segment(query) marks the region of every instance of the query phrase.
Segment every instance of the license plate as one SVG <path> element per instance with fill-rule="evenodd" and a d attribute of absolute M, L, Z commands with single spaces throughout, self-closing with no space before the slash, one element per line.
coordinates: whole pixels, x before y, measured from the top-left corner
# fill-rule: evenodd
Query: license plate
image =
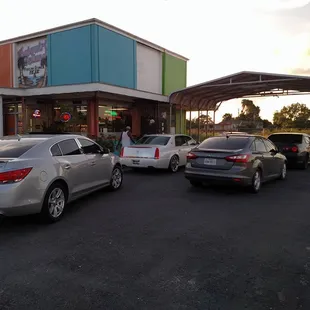
<path fill-rule="evenodd" d="M 132 160 L 132 164 L 135 165 L 139 165 L 140 164 L 140 160 Z"/>
<path fill-rule="evenodd" d="M 216 165 L 217 162 L 216 159 L 206 158 L 204 160 L 204 164 L 207 165 L 212 165 L 212 166 Z"/>

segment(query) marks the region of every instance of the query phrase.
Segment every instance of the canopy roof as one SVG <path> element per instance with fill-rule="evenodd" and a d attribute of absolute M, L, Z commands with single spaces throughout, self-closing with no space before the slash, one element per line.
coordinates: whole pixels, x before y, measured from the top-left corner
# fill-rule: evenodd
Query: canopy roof
<path fill-rule="evenodd" d="M 215 111 L 221 102 L 238 98 L 260 97 L 269 96 L 292 95 L 310 93 L 310 77 L 306 76 L 302 76 L 267 73 L 243 71 L 238 73 L 237 73 L 182 89 L 172 93 L 169 98 L 170 103 L 181 106 L 185 110 L 204 110 Z"/>

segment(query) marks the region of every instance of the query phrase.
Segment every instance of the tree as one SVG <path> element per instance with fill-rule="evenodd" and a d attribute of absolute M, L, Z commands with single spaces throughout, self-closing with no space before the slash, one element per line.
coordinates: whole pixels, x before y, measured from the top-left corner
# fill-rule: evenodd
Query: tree
<path fill-rule="evenodd" d="M 232 120 L 233 118 L 231 113 L 225 113 L 222 117 L 222 121 L 225 122 L 233 121 Z"/>
<path fill-rule="evenodd" d="M 273 122 L 276 127 L 287 128 L 306 128 L 310 126 L 310 110 L 305 104 L 295 103 L 288 106 L 283 107 L 280 111 L 277 111 L 274 113 Z"/>
<path fill-rule="evenodd" d="M 241 103 L 242 105 L 242 109 L 240 114 L 238 117 L 239 120 L 241 120 L 253 122 L 261 120 L 260 115 L 260 108 L 254 104 L 252 100 L 244 99 L 243 99 Z"/>
<path fill-rule="evenodd" d="M 197 124 L 199 119 L 200 119 L 200 124 L 213 124 L 213 121 L 211 117 L 209 116 L 211 115 L 207 115 L 201 114 L 197 119 Z"/>
<path fill-rule="evenodd" d="M 208 116 L 203 114 L 198 117 L 191 120 L 193 121 L 191 121 L 187 120 L 187 128 L 189 128 L 190 124 L 191 123 L 191 128 L 198 128 L 200 123 L 200 125 L 201 127 L 206 126 L 208 123 L 208 127 L 213 125 L 213 121 L 209 114 Z"/>
<path fill-rule="evenodd" d="M 264 119 L 263 122 L 263 128 L 268 129 L 273 128 L 273 126 L 272 121 L 271 123 L 268 119 Z"/>

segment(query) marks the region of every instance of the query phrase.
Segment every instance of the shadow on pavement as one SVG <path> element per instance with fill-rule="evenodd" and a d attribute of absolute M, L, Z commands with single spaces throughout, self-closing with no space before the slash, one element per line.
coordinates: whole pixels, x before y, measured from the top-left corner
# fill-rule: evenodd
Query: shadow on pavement
<path fill-rule="evenodd" d="M 2 236 L 6 233 L 16 232 L 25 233 L 33 231 L 36 228 L 43 226 L 41 222 L 39 220 L 37 215 L 30 215 L 32 216 L 27 216 L 13 217 L 3 218 L 0 223 L 0 241 Z"/>
<path fill-rule="evenodd" d="M 165 176 L 169 175 L 173 175 L 175 173 L 173 173 L 170 171 L 165 169 L 161 169 L 143 168 L 125 168 L 124 171 L 125 174 L 129 174 L 146 175 L 153 175 L 151 176 L 161 175 Z M 183 177 L 184 167 L 180 167 L 178 171 L 175 174 L 180 174 L 181 177 Z"/>
<path fill-rule="evenodd" d="M 199 187 L 195 187 L 191 186 L 189 182 L 188 192 L 191 193 L 204 193 L 208 194 L 213 193 L 211 194 L 225 195 L 246 196 L 244 197 L 252 196 L 263 195 L 265 190 L 273 187 L 279 183 L 277 182 L 286 182 L 284 181 L 273 180 L 263 184 L 260 192 L 256 194 L 251 192 L 248 188 L 242 186 L 227 184 L 205 184 Z"/>
<path fill-rule="evenodd" d="M 0 218 L 0 241 L 5 233 L 17 232 L 24 233 L 30 232 L 37 229 L 41 229 L 44 227 L 49 227 L 57 224 L 67 220 L 71 218 L 81 212 L 99 199 L 116 193 L 111 192 L 106 188 L 105 188 L 98 191 L 94 192 L 75 201 L 67 205 L 63 216 L 59 222 L 53 223 L 46 223 L 41 220 L 39 214 L 29 215 L 25 216 L 11 217 L 6 217 Z"/>

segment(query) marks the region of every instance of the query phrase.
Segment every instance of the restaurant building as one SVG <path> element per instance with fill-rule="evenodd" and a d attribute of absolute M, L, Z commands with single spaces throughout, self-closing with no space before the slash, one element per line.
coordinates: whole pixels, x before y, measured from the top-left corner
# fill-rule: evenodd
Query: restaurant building
<path fill-rule="evenodd" d="M 0 136 L 37 132 L 71 132 L 96 137 L 103 135 L 117 136 L 125 126 L 131 126 L 135 137 L 147 133 L 165 133 L 183 130 L 175 107 L 169 105 L 169 94 L 176 90 L 186 87 L 187 63 L 188 59 L 145 40 L 96 19 L 92 19 L 0 42 Z"/>

